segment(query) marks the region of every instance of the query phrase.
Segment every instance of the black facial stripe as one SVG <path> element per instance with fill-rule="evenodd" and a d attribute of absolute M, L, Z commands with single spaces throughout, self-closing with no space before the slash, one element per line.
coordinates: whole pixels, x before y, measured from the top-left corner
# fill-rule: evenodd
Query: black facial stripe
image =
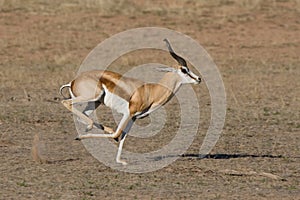
<path fill-rule="evenodd" d="M 187 73 L 189 72 L 189 68 L 185 66 L 182 66 L 181 69 L 182 73 L 186 74 Z"/>
<path fill-rule="evenodd" d="M 193 78 L 188 72 L 189 77 L 195 80 L 194 76 Z"/>
<path fill-rule="evenodd" d="M 193 77 L 192 77 L 190 73 L 187 73 L 189 77 L 197 81 L 199 80 L 197 79 Z"/>
<path fill-rule="evenodd" d="M 182 73 L 186 74 L 191 78 L 197 81 L 198 81 L 198 79 L 192 76 L 189 72 L 190 70 L 186 67 L 184 66 L 180 68 Z"/>
<path fill-rule="evenodd" d="M 181 72 L 185 74 L 189 73 L 188 72 L 185 68 L 181 68 Z"/>

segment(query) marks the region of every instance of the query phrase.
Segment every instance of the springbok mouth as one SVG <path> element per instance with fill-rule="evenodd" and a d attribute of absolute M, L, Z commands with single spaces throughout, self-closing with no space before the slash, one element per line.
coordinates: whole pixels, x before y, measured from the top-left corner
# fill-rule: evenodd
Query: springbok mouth
<path fill-rule="evenodd" d="M 201 78 L 199 77 L 195 78 L 195 77 L 188 73 L 188 76 L 192 79 L 196 81 L 195 84 L 200 84 L 201 80 Z"/>

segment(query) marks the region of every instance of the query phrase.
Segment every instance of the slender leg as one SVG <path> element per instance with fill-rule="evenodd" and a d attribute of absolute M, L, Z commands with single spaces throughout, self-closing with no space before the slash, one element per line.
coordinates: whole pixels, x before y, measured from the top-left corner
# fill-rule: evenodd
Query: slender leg
<path fill-rule="evenodd" d="M 97 108 L 98 107 L 100 106 L 101 102 L 97 101 L 94 101 L 90 102 L 79 102 L 73 103 L 72 101 L 72 105 L 77 104 L 83 103 L 87 103 L 87 104 L 83 111 L 79 111 L 81 112 L 85 115 L 90 118 L 90 116 Z M 78 117 L 77 120 L 82 123 L 85 124 L 86 124 L 86 120 L 85 122 L 82 118 Z M 98 127 L 94 122 L 94 125 L 98 128 L 102 129 L 104 128 L 99 125 Z M 76 108 L 71 108 L 74 109 Z"/>
<path fill-rule="evenodd" d="M 85 115 L 89 117 L 101 104 L 102 103 L 98 100 L 99 101 L 89 102 L 88 103 L 83 112 Z M 100 129 L 104 130 L 106 132 L 111 134 L 114 133 L 114 130 L 111 128 L 94 122 L 94 126 L 95 126 Z"/>
<path fill-rule="evenodd" d="M 121 135 L 121 140 L 119 145 L 117 154 L 116 158 L 116 162 L 124 165 L 128 164 L 125 161 L 121 160 L 121 156 L 123 145 L 127 135 L 135 120 L 135 118 L 133 118 L 131 114 L 127 113 L 125 113 L 122 118 L 119 124 L 117 129 L 115 133 L 109 134 L 94 134 L 90 133 L 90 134 L 79 135 L 77 139 L 79 140 L 83 139 L 92 138 L 112 138 L 116 139 L 117 138 Z M 84 114 L 77 110 L 73 108 L 69 100 L 66 100 L 62 102 L 67 108 L 87 122 L 90 124 L 87 126 L 93 125 L 93 121 Z M 82 102 L 78 100 L 75 102 L 73 100 L 73 103 L 80 102 Z M 86 111 L 91 109 L 85 109 L 85 111 Z"/>
<path fill-rule="evenodd" d="M 126 161 L 121 159 L 121 155 L 124 142 L 126 138 L 127 134 L 128 133 L 124 132 L 123 133 L 121 137 L 121 140 L 119 144 L 118 150 L 116 158 L 116 162 L 119 163 L 121 163 L 123 165 L 127 165 L 127 162 Z"/>
<path fill-rule="evenodd" d="M 102 137 L 108 138 L 112 138 L 116 139 L 117 138 L 122 134 L 122 129 L 123 131 L 126 127 L 128 123 L 131 119 L 131 118 L 128 114 L 124 114 L 119 124 L 117 129 L 114 133 L 110 134 L 96 134 L 90 133 L 82 135 L 79 135 L 77 139 L 81 139 L 94 138 L 104 138 Z"/>
<path fill-rule="evenodd" d="M 119 163 L 124 164 L 122 165 L 127 165 L 126 161 L 122 160 L 121 157 L 122 150 L 124 142 L 126 138 L 127 134 L 130 130 L 135 120 L 136 119 L 131 119 L 128 123 L 125 129 L 124 130 L 123 132 L 122 130 L 121 140 L 119 144 L 118 150 L 116 158 L 116 162 Z"/>
<path fill-rule="evenodd" d="M 88 102 L 87 105 L 83 111 L 84 114 L 88 116 L 90 116 L 101 104 L 101 102 L 99 101 L 96 101 L 92 102 Z"/>
<path fill-rule="evenodd" d="M 118 127 L 116 132 L 112 134 L 90 134 L 80 135 L 79 134 L 78 139 L 97 138 L 104 138 L 102 137 L 111 138 L 118 138 L 121 134 L 121 140 L 119 144 L 118 150 L 116 158 L 116 162 L 124 165 L 128 164 L 123 160 L 121 160 L 121 155 L 124 142 L 126 138 L 127 134 L 132 126 L 135 120 L 135 118 L 133 118 L 127 115 L 123 115 L 123 117 Z"/>
<path fill-rule="evenodd" d="M 76 100 L 69 99 L 67 100 L 63 100 L 61 101 L 64 106 L 69 110 L 75 114 L 87 123 L 88 125 L 86 129 L 89 130 L 91 130 L 93 126 L 94 122 L 88 117 L 84 114 L 75 108 L 74 108 L 73 104 L 77 102 L 81 102 L 80 101 L 75 99 Z"/>
<path fill-rule="evenodd" d="M 112 128 L 104 126 L 103 125 L 94 123 L 92 119 L 91 119 L 86 115 L 89 113 L 89 114 L 93 113 L 90 111 L 93 111 L 90 107 L 89 105 L 85 108 L 84 113 L 81 112 L 74 107 L 73 104 L 80 103 L 85 103 L 87 102 L 89 104 L 94 102 L 92 102 L 84 101 L 84 100 L 78 98 L 74 99 L 63 100 L 62 103 L 66 108 L 75 114 L 81 119 L 83 120 L 83 122 L 87 124 L 86 132 L 92 129 L 94 124 L 97 128 L 104 130 L 106 132 L 111 134 L 115 132 L 114 131 Z M 96 105 L 95 103 L 94 109 L 96 109 L 100 104 L 101 103 L 97 103 Z M 88 113 L 87 112 L 88 111 L 89 111 Z M 84 114 L 85 112 L 86 114 Z"/>

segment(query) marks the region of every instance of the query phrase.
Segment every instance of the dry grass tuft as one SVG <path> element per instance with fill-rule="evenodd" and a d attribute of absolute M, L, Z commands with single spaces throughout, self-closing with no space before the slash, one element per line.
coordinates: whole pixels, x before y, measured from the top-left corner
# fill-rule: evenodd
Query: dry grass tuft
<path fill-rule="evenodd" d="M 43 150 L 45 149 L 45 145 L 41 140 L 40 142 L 40 137 L 38 133 L 36 134 L 35 135 L 33 141 L 31 154 L 34 161 L 35 161 L 42 164 L 42 163 L 46 163 L 50 162 L 46 159 L 45 155 L 43 155 Z"/>

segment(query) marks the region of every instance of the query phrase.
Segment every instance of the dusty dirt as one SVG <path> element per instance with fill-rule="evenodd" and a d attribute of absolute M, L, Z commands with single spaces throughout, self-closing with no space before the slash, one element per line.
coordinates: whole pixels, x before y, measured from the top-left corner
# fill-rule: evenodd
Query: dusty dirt
<path fill-rule="evenodd" d="M 104 0 L 68 1 L 38 1 L 28 0 L 26 4 L 19 0 L 10 1 L 0 0 L 0 133 L 0 155 L 1 161 L 0 172 L 0 199 L 194 199 L 300 199 L 300 159 L 299 155 L 300 145 L 300 57 L 300 3 L 296 0 L 248 0 L 184 1 L 108 1 Z M 72 79 L 85 56 L 100 42 L 112 35 L 128 29 L 146 26 L 166 27 L 184 33 L 195 39 L 207 50 L 218 66 L 225 84 L 227 99 L 227 113 L 225 126 L 221 138 L 207 159 L 197 159 L 202 137 L 208 126 L 210 115 L 210 105 L 209 94 L 204 83 L 195 89 L 199 94 L 202 109 L 199 135 L 184 156 L 165 168 L 154 172 L 142 174 L 131 174 L 111 169 L 92 157 L 80 142 L 74 140 L 76 132 L 72 116 L 60 103 L 61 98 L 58 93 L 58 87 Z M 144 152 L 162 146 L 173 136 L 172 120 L 177 119 L 170 114 L 169 125 L 162 134 L 147 140 L 129 137 L 124 148 L 131 151 Z M 124 67 L 156 59 L 157 52 L 143 56 L 133 56 L 119 60 L 120 67 Z M 33 160 L 32 154 L 42 156 L 37 162 Z M 166 62 L 175 62 L 165 54 Z M 171 109 L 175 102 L 166 105 Z M 33 141 L 37 141 L 39 145 L 32 146 Z M 37 147 L 38 151 L 31 152 L 33 147 Z M 141 124 L 149 123 L 146 118 Z M 114 123 L 106 118 L 107 123 Z"/>

